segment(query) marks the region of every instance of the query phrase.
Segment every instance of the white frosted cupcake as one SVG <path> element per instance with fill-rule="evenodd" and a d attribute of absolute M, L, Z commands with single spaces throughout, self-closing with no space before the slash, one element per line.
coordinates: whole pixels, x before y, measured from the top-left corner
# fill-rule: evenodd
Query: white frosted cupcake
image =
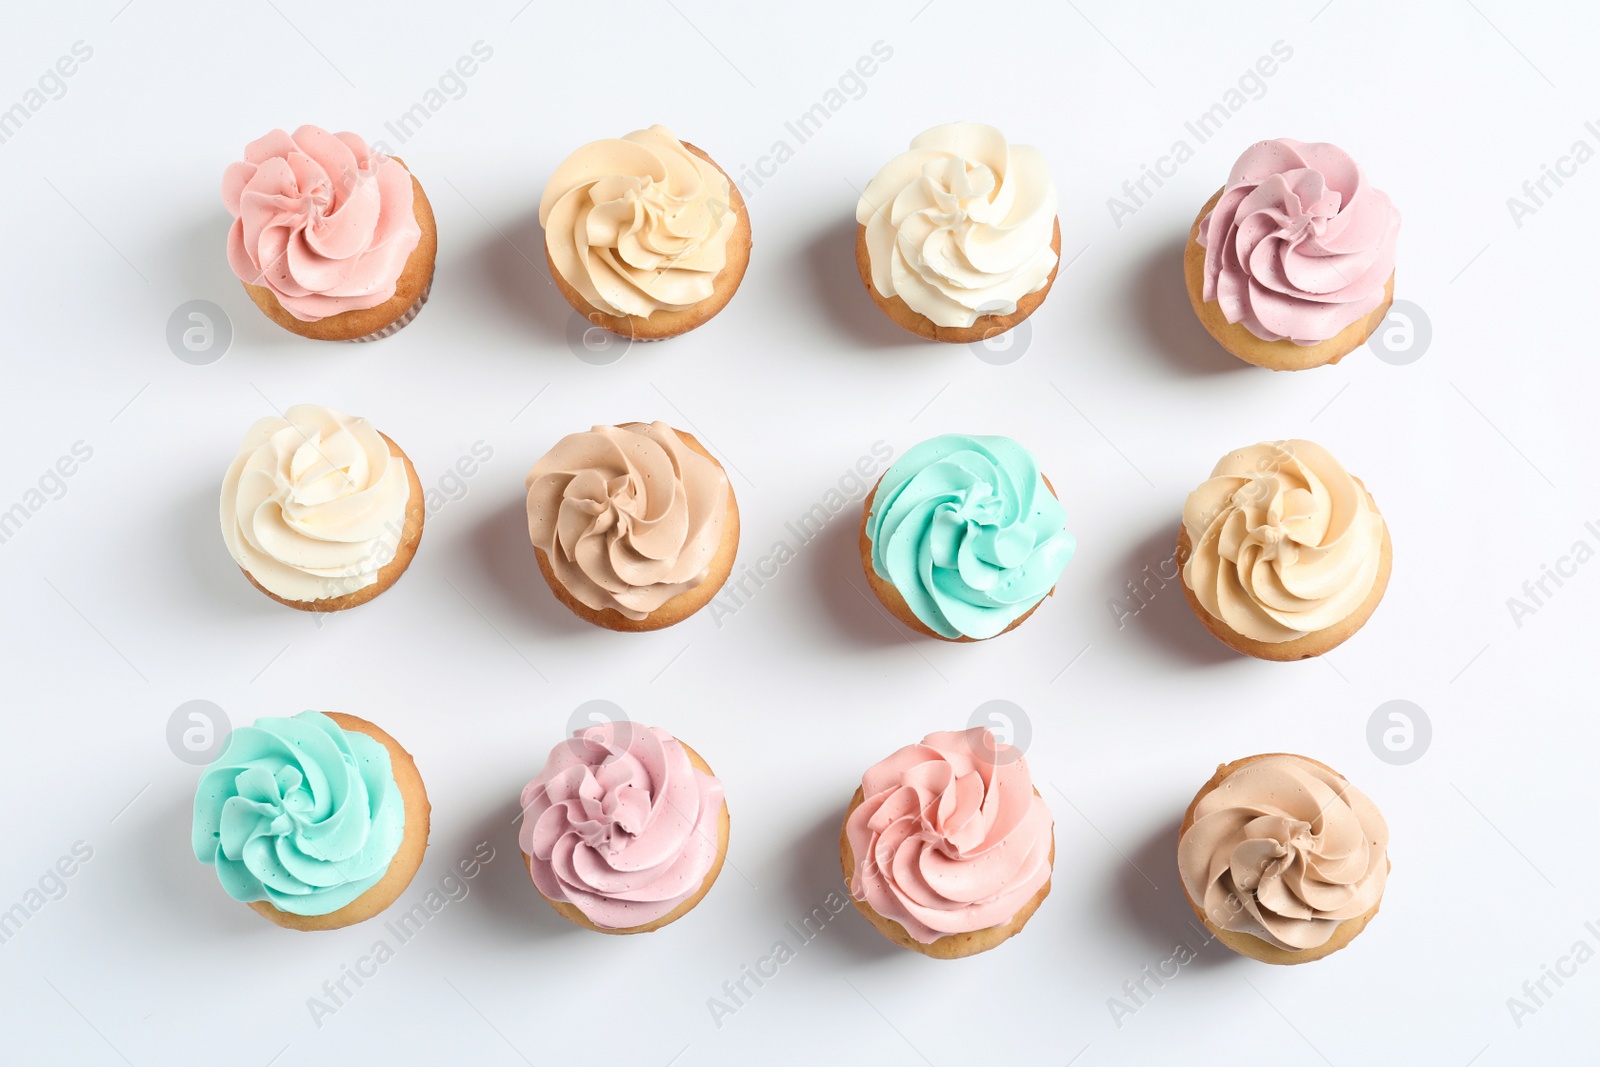
<path fill-rule="evenodd" d="M 982 341 L 1014 328 L 1041 305 L 1053 282 L 1059 262 L 1060 242 L 1056 189 L 1040 152 L 1032 146 L 1009 144 L 999 129 L 976 123 L 952 123 L 931 128 L 913 139 L 910 149 L 885 165 L 869 184 L 858 202 L 856 260 L 861 279 L 875 303 L 897 324 L 925 339 L 959 343 Z"/>
<path fill-rule="evenodd" d="M 283 417 L 264 417 L 249 429 L 225 477 L 220 500 L 221 531 L 230 553 L 251 584 L 276 601 L 302 611 L 336 612 L 365 603 L 389 588 L 409 566 L 420 542 L 426 511 L 422 486 L 411 461 L 396 444 L 366 421 L 328 408 L 303 404 L 289 408 Z"/>

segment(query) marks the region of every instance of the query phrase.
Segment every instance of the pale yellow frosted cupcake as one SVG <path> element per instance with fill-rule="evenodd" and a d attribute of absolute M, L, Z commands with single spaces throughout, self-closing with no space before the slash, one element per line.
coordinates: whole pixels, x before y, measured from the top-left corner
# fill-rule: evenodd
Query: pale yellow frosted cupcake
<path fill-rule="evenodd" d="M 1176 553 L 1186 600 L 1205 628 L 1233 650 L 1265 660 L 1290 661 L 1321 655 L 1353 636 L 1373 614 L 1387 587 L 1393 558 L 1388 528 L 1370 493 L 1323 448 L 1303 439 L 1254 444 L 1227 454 L 1185 502 Z"/>
<path fill-rule="evenodd" d="M 658 124 L 620 137 L 593 142 L 578 149 L 557 168 L 544 190 L 539 211 L 552 278 L 572 307 L 592 323 L 632 340 L 658 340 L 687 332 L 707 322 L 731 300 L 744 276 L 751 250 L 751 224 L 740 191 L 708 154 Z"/>

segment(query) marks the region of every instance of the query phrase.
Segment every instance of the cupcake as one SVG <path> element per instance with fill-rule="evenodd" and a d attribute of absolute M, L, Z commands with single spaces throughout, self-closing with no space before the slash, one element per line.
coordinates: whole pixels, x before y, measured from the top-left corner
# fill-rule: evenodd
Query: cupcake
<path fill-rule="evenodd" d="M 294 333 L 318 340 L 370 341 L 395 333 L 414 318 L 430 291 L 437 245 L 436 221 L 422 188 L 400 160 L 375 151 L 353 132 L 331 133 L 314 126 L 302 126 L 291 135 L 279 129 L 246 146 L 244 160 L 228 166 L 222 182 L 223 201 L 234 220 L 228 238 L 228 262 L 257 306 L 277 324 Z"/>
<path fill-rule="evenodd" d="M 865 500 L 859 538 L 861 560 L 870 588 L 897 619 L 918 633 L 950 641 L 967 642 L 989 638 L 1019 626 L 1052 591 L 1075 548 L 1075 538 L 1065 530 L 1065 512 L 1030 452 L 1007 437 L 946 434 L 917 444 L 888 469 Z"/>
<path fill-rule="evenodd" d="M 718 877 L 728 849 L 730 822 L 722 785 L 698 753 L 663 730 L 619 720 L 582 728 L 552 750 L 541 773 L 522 791 L 519 842 L 536 890 L 563 917 L 585 929 L 612 934 L 648 933 L 677 920 L 699 904 Z"/>
<path fill-rule="evenodd" d="M 957 343 L 983 341 L 1013 328 L 1038 309 L 1052 285 L 1059 262 L 1060 240 L 1056 190 L 1040 152 L 1030 145 L 1009 145 L 1000 130 L 978 123 L 952 123 L 932 128 L 914 138 L 909 149 L 885 165 L 868 185 L 857 205 L 856 261 L 860 277 L 872 299 L 896 324 L 925 339 Z"/>
<path fill-rule="evenodd" d="M 659 422 L 601 426 L 566 436 L 535 464 L 526 480 L 529 531 L 540 571 L 557 599 L 580 618 L 606 629 L 635 632 L 657 630 L 684 620 L 710 602 L 730 574 L 737 551 L 740 527 L 737 504 L 725 470 L 694 436 Z"/>
<path fill-rule="evenodd" d="M 700 148 L 677 139 L 667 127 L 655 125 L 619 138 L 591 142 L 569 155 L 546 185 L 539 207 L 552 279 L 573 308 L 590 322 L 630 339 L 657 340 L 682 334 L 707 322 L 730 301 L 743 279 L 751 250 L 751 227 L 743 199 L 724 171 Z"/>
<path fill-rule="evenodd" d="M 1389 869 L 1387 824 L 1374 804 L 1329 767 L 1298 755 L 1265 753 L 1220 766 L 1188 806 L 1181 827 L 1177 862 L 1187 900 L 1208 931 L 1236 952 L 1270 964 L 1296 964 L 1320 959 L 1346 946 L 1378 912 Z"/>
<path fill-rule="evenodd" d="M 192 842 L 196 859 L 214 867 L 225 892 L 281 926 L 299 930 L 330 930 L 371 919 L 394 902 L 408 886 L 422 861 L 429 837 L 430 803 L 413 759 L 389 734 L 366 720 L 351 715 L 307 711 L 288 718 L 265 717 L 230 734 L 219 757 L 204 770 L 195 797 Z"/>
<path fill-rule="evenodd" d="M 391 586 L 408 567 L 420 543 L 425 515 L 424 494 L 414 466 L 399 446 L 364 420 L 316 405 L 295 405 L 281 417 L 264 417 L 251 427 L 225 477 L 220 502 L 221 530 L 230 553 L 250 583 L 277 602 L 303 611 L 332 612 L 364 604 Z"/>
<path fill-rule="evenodd" d="M 1176 556 L 1187 602 L 1209 632 L 1235 651 L 1267 660 L 1290 661 L 1321 655 L 1347 640 L 1371 617 L 1389 582 L 1392 552 L 1387 526 L 1366 488 L 1321 447 L 1307 440 L 1260 443 L 1226 455 L 1185 503 Z"/>
<path fill-rule="evenodd" d="M 1244 361 L 1275 370 L 1300 370 L 1334 363 L 1364 343 L 1383 321 L 1392 302 L 1395 254 L 1400 218 L 1386 194 L 1372 187 L 1354 161 L 1342 149 L 1328 143 L 1307 143 L 1285 138 L 1254 143 L 1236 162 L 1225 186 L 1202 207 L 1185 249 L 1184 275 L 1191 302 L 1203 326 L 1226 350 Z"/>
<path fill-rule="evenodd" d="M 1000 742 L 983 726 L 961 731 L 935 732 L 867 769 L 846 813 L 840 841 L 841 863 L 852 901 L 873 926 L 894 944 L 939 959 L 962 958 L 994 948 L 1020 931 L 1048 894 L 1054 855 L 1053 818 L 1035 787 L 1020 750 Z"/>

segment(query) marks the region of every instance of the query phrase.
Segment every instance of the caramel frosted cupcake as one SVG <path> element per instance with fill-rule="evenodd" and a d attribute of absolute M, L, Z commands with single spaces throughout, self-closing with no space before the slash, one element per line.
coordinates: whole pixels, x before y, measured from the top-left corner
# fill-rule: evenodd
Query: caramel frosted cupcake
<path fill-rule="evenodd" d="M 318 612 L 338 611 L 365 603 L 389 588 L 408 567 L 420 543 L 426 511 L 421 483 L 410 460 L 396 444 L 364 420 L 316 405 L 295 405 L 281 417 L 262 418 L 249 429 L 225 477 L 220 500 L 221 531 L 230 553 L 250 582 L 275 601 L 300 610 Z"/>
<path fill-rule="evenodd" d="M 1392 301 L 1399 214 L 1385 194 L 1371 186 L 1356 163 L 1335 145 L 1282 138 L 1252 144 L 1236 162 L 1224 187 L 1201 208 L 1185 252 L 1184 273 L 1192 305 L 1205 328 L 1228 352 L 1248 362 L 1275 370 L 1298 370 L 1334 363 L 1365 342 L 1384 320 Z"/>
<path fill-rule="evenodd" d="M 651 631 L 678 623 L 709 603 L 730 574 L 737 551 L 740 525 L 737 504 L 725 470 L 692 435 L 659 422 L 597 427 L 565 437 L 534 465 L 526 480 L 529 531 L 541 573 L 557 598 L 579 617 L 598 626 L 617 631 Z"/>
<path fill-rule="evenodd" d="M 962 731 L 935 732 L 867 769 L 847 811 L 839 843 L 843 872 L 856 908 L 895 945 L 935 958 L 956 959 L 992 949 L 1020 931 L 1048 894 L 1054 857 L 1053 818 L 1032 782 L 1027 763 L 1017 748 L 1000 742 L 984 726 Z"/>
<path fill-rule="evenodd" d="M 981 641 L 1019 626 L 1052 591 L 1075 549 L 1075 538 L 1065 530 L 1065 512 L 1030 452 L 1007 437 L 945 434 L 915 445 L 888 469 L 864 502 L 859 544 L 864 573 L 875 594 L 899 621 L 924 635 L 957 642 Z"/>
<path fill-rule="evenodd" d="M 1327 652 L 1352 636 L 1370 617 L 1387 588 L 1393 558 L 1388 529 L 1370 493 L 1322 447 L 1302 439 L 1255 444 L 1225 456 L 1185 503 L 1176 556 L 1188 604 L 1209 632 L 1234 650 L 1262 659 L 1282 661 L 1305 659 Z"/>
<path fill-rule="evenodd" d="M 226 892 L 280 926 L 301 930 L 336 929 L 369 919 L 397 900 L 419 868 L 428 842 L 431 810 L 424 785 L 411 756 L 389 734 L 366 720 L 348 715 L 307 711 L 288 718 L 263 718 L 230 734 L 220 755 L 202 774 L 195 796 L 192 842 L 196 859 L 213 867 Z"/>
<path fill-rule="evenodd" d="M 228 262 L 257 306 L 278 325 L 301 336 L 323 340 L 370 341 L 395 333 L 415 318 L 431 288 L 437 245 L 436 221 L 422 188 L 401 161 L 373 150 L 353 132 L 332 133 L 308 124 L 290 134 L 278 129 L 247 145 L 244 160 L 228 166 L 222 184 L 223 201 L 234 220 L 228 239 Z"/>
<path fill-rule="evenodd" d="M 554 748 L 540 774 L 523 789 L 519 840 L 535 889 L 565 918 L 582 927 L 605 934 L 649 933 L 683 917 L 703 899 L 719 875 L 729 843 L 730 822 L 722 785 L 698 753 L 663 730 L 620 720 L 584 728 Z"/>
<path fill-rule="evenodd" d="M 1319 762 L 1295 755 L 1267 753 L 1220 766 L 1187 808 L 1180 832 L 1177 862 L 1188 902 L 1209 931 L 1234 951 L 1271 964 L 1296 964 L 1320 959 L 1347 945 L 1378 912 L 1389 869 L 1387 824 L 1374 804 L 1338 774 Z"/>
<path fill-rule="evenodd" d="M 875 303 L 897 324 L 924 339 L 961 343 L 987 340 L 1016 326 L 1039 308 L 1052 285 L 1059 262 L 1060 242 L 1056 189 L 1040 152 L 1032 146 L 1009 144 L 999 129 L 976 123 L 952 123 L 931 128 L 913 139 L 909 150 L 887 163 L 868 185 L 858 202 L 856 260 L 861 279 Z"/>
<path fill-rule="evenodd" d="M 555 170 L 544 191 L 538 210 L 553 280 L 569 303 L 590 322 L 630 339 L 655 340 L 682 334 L 705 323 L 726 305 L 741 284 L 751 252 L 751 225 L 741 194 L 722 169 L 700 148 L 679 140 L 665 126 L 657 125 L 616 138 L 593 142 L 575 151 Z"/>

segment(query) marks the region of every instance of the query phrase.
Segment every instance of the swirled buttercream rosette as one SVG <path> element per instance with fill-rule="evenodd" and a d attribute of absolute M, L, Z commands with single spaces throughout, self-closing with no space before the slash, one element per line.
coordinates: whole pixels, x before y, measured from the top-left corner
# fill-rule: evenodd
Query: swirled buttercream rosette
<path fill-rule="evenodd" d="M 278 602 L 301 610 L 319 612 L 343 610 L 369 601 L 390 587 L 408 567 L 420 543 L 426 510 L 423 491 L 414 467 L 400 447 L 365 420 L 324 407 L 301 404 L 252 425 L 225 476 L 220 501 L 221 530 L 230 554 L 251 583 Z"/>
<path fill-rule="evenodd" d="M 869 585 L 895 617 L 919 633 L 952 641 L 981 641 L 1020 625 L 1053 590 L 1075 548 L 1075 538 L 1065 530 L 1066 513 L 1031 453 L 1007 437 L 948 434 L 919 443 L 891 465 L 865 501 L 859 541 L 863 566 Z"/>
<path fill-rule="evenodd" d="M 1025 758 L 982 726 L 963 731 L 935 732 L 868 768 L 848 810 L 841 835 L 841 861 L 851 896 L 859 910 L 881 933 L 900 946 L 937 958 L 958 958 L 989 950 L 1020 931 L 1048 893 L 1054 853 L 1053 820 L 1032 782 Z"/>
<path fill-rule="evenodd" d="M 719 875 L 728 844 L 729 820 L 722 785 L 698 753 L 663 730 L 620 720 L 583 728 L 553 749 L 540 773 L 523 789 L 519 839 L 535 888 L 562 916 L 587 929 L 618 934 L 650 932 L 684 916 L 703 898 Z"/>
<path fill-rule="evenodd" d="M 1329 767 L 1299 755 L 1271 754 L 1250 757 L 1222 766 L 1191 802 L 1180 831 L 1178 865 L 1185 893 L 1196 914 L 1217 937 L 1234 950 L 1267 963 L 1292 964 L 1317 960 L 1347 945 L 1377 913 L 1389 871 L 1387 824 L 1372 801 Z"/>
<path fill-rule="evenodd" d="M 539 568 L 557 599 L 581 618 L 601 627 L 622 631 L 654 630 L 680 622 L 710 602 L 731 571 L 739 537 L 738 507 L 725 470 L 693 436 L 661 422 L 600 426 L 564 437 L 534 465 L 526 479 L 528 527 Z"/>
<path fill-rule="evenodd" d="M 258 307 L 282 327 L 303 336 L 324 340 L 374 340 L 392 334 L 416 317 L 431 288 L 437 242 L 434 216 L 421 186 L 398 159 L 382 154 L 353 133 L 332 133 L 309 124 L 289 133 L 277 129 L 246 146 L 244 159 L 227 167 L 222 184 L 223 202 L 234 220 L 227 242 L 228 263 Z"/>
<path fill-rule="evenodd" d="M 1385 193 L 1372 186 L 1359 166 L 1338 146 L 1283 138 L 1258 142 L 1239 156 L 1224 187 L 1201 209 L 1185 253 L 1185 275 L 1191 301 L 1203 325 L 1223 347 L 1240 358 L 1272 369 L 1303 369 L 1333 363 L 1361 345 L 1382 322 L 1392 301 L 1399 214 Z"/>
<path fill-rule="evenodd" d="M 1324 653 L 1352 636 L 1371 616 L 1387 587 L 1392 555 L 1387 526 L 1362 482 L 1347 472 L 1327 450 L 1307 440 L 1265 442 L 1232 452 L 1219 461 L 1209 478 L 1186 499 L 1176 556 L 1187 601 L 1206 628 L 1235 651 L 1270 660 L 1298 660 Z"/>
<path fill-rule="evenodd" d="M 664 126 L 658 125 L 582 146 L 561 163 L 547 183 L 538 209 L 553 281 L 578 314 L 595 325 L 634 340 L 660 340 L 699 327 L 724 308 L 741 284 L 751 249 L 750 220 L 738 188 L 703 150 L 679 139 Z"/>
<path fill-rule="evenodd" d="M 263 718 L 230 734 L 221 753 L 203 772 L 195 794 L 192 845 L 197 860 L 213 867 L 226 893 L 280 925 L 303 930 L 340 928 L 371 917 L 392 903 L 409 883 L 421 861 L 428 839 L 430 810 L 422 780 L 409 754 L 387 732 L 356 716 L 309 711 L 287 718 Z"/>
<path fill-rule="evenodd" d="M 1013 328 L 1039 308 L 1053 282 L 1059 261 L 1060 239 L 1056 189 L 1041 153 L 1033 146 L 1012 144 L 994 127 L 976 123 L 951 123 L 931 128 L 913 139 L 909 149 L 886 164 L 869 183 L 857 203 L 857 268 L 871 298 L 895 323 L 925 339 L 957 343 L 984 341 Z"/>

